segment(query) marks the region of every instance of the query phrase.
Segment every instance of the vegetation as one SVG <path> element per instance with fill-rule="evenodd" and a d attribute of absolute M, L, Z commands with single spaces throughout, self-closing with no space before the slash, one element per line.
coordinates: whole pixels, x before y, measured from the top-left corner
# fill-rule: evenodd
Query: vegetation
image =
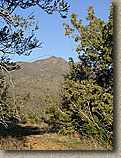
<path fill-rule="evenodd" d="M 113 141 L 113 1 L 110 7 L 110 12 L 109 21 L 105 22 L 99 18 L 95 18 L 95 13 L 93 8 L 91 5 L 87 10 L 88 16 L 86 17 L 88 24 L 84 26 L 81 19 L 77 22 L 77 15 L 72 12 L 71 19 L 72 28 L 67 24 L 63 24 L 65 28 L 65 34 L 66 36 L 74 38 L 74 40 L 78 45 L 75 51 L 78 53 L 79 63 L 76 65 L 71 57 L 69 63 L 70 69 L 69 73 L 65 78 L 65 82 L 61 101 L 56 101 L 51 97 L 47 95 L 47 100 L 48 108 L 47 110 L 48 118 L 46 118 L 46 122 L 56 131 L 63 134 L 74 133 L 76 132 L 80 134 L 80 137 L 92 137 L 97 140 L 112 145 Z"/>

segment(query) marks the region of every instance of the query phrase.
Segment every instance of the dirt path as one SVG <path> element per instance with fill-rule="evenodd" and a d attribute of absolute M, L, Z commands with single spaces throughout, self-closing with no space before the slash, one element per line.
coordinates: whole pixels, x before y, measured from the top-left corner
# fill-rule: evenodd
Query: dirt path
<path fill-rule="evenodd" d="M 13 129 L 3 132 L 3 134 L 7 133 L 9 136 L 10 141 L 9 142 L 10 146 L 13 146 L 13 150 L 14 150 L 16 146 L 16 150 L 68 150 L 70 149 L 66 146 L 60 141 L 53 139 L 52 138 L 54 134 L 50 131 L 49 131 L 47 127 L 41 127 L 33 125 L 17 125 L 19 126 L 15 126 Z M 8 148 L 7 150 L 9 150 Z M 56 135 L 57 137 L 57 134 Z M 8 147 L 9 149 L 9 146 Z"/>
<path fill-rule="evenodd" d="M 67 146 L 63 145 L 63 144 L 60 140 L 59 142 L 57 137 L 57 143 L 53 137 L 54 134 L 49 131 L 47 127 L 31 126 L 20 126 L 22 127 L 21 130 L 22 134 L 26 136 L 24 136 L 24 142 L 23 140 L 25 150 L 69 150 L 69 148 Z"/>
<path fill-rule="evenodd" d="M 89 140 L 85 140 L 88 142 L 81 141 L 78 135 L 73 136 L 75 137 L 63 136 L 56 133 L 52 133 L 47 126 L 23 125 L 18 125 L 13 128 L 7 131 L 3 131 L 3 135 L 1 140 L 0 141 L 0 149 L 3 150 L 103 150 L 104 148 L 96 143 L 95 141 Z M 1 133 L 1 129 L 0 131 Z"/>
<path fill-rule="evenodd" d="M 64 145 L 54 142 L 53 142 L 50 140 L 48 140 L 42 136 L 38 135 L 35 136 L 33 135 L 29 136 L 27 136 L 25 140 L 24 145 L 26 150 L 69 150 L 69 148 L 64 146 Z"/>

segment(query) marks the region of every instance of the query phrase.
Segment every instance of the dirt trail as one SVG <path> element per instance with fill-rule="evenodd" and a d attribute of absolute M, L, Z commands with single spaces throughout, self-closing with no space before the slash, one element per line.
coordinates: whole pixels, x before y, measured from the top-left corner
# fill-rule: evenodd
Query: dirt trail
<path fill-rule="evenodd" d="M 39 125 L 41 126 L 33 125 L 15 125 L 14 128 L 10 126 L 8 131 L 2 131 L 0 128 L 0 136 L 2 136 L 2 138 L 0 141 L 0 148 L 3 150 L 106 150 L 99 144 L 93 140 L 84 140 L 88 142 L 84 142 L 83 140 L 80 140 L 80 138 L 77 134 L 73 137 L 67 136 L 63 136 L 56 133 L 53 133 L 48 127 L 48 126 Z M 113 150 L 109 147 L 107 147 L 111 149 L 107 149 L 109 150 Z"/>
<path fill-rule="evenodd" d="M 26 150 L 69 150 L 69 148 L 64 146 L 64 145 L 54 142 L 53 142 L 50 140 L 48 140 L 42 136 L 38 135 L 35 136 L 33 135 L 29 136 L 27 136 L 25 140 L 24 145 Z"/>
<path fill-rule="evenodd" d="M 48 133 L 51 132 L 47 129 L 49 128 L 43 127 L 44 128 L 40 127 L 42 128 L 35 126 L 21 126 L 21 135 L 25 136 L 24 137 L 23 143 L 24 145 L 25 150 L 69 150 L 69 148 L 65 146 L 61 143 L 57 142 L 53 142 L 50 137 L 50 135 L 53 135 Z"/>
<path fill-rule="evenodd" d="M 17 145 L 17 150 L 69 150 L 70 149 L 61 142 L 55 141 L 56 140 L 51 138 L 51 136 L 53 136 L 53 133 L 46 127 L 41 127 L 33 125 L 18 125 L 13 128 L 13 129 L 6 131 L 3 132 L 5 136 L 5 133 L 9 135 L 13 140 L 16 147 Z M 18 146 L 20 146 L 19 149 L 18 148 Z"/>

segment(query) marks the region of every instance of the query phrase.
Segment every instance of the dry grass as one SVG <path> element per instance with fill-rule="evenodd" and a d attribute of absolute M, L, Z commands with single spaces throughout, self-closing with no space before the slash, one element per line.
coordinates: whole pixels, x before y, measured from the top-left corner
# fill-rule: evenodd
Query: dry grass
<path fill-rule="evenodd" d="M 92 138 L 89 139 L 85 138 L 80 139 L 79 135 L 78 134 L 74 136 L 65 136 L 59 135 L 55 133 L 53 134 L 46 134 L 43 136 L 47 137 L 45 138 L 53 142 L 60 143 L 58 144 L 63 144 L 66 148 L 67 146 L 69 150 L 112 150 L 112 147 L 111 146 L 107 144 L 103 144 L 100 142 Z"/>
<path fill-rule="evenodd" d="M 9 136 L 5 138 L 4 137 L 0 137 L 0 150 L 25 150 L 24 141 L 25 140 L 19 140 L 15 138 L 13 138 L 10 136 Z"/>

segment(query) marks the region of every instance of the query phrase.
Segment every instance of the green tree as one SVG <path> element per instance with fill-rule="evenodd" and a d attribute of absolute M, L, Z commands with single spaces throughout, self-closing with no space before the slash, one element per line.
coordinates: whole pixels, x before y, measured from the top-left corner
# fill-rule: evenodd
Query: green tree
<path fill-rule="evenodd" d="M 65 82 L 64 86 L 62 99 L 59 104 L 53 105 L 55 104 L 47 102 L 49 107 L 46 113 L 51 114 L 48 122 L 51 126 L 55 120 L 54 127 L 58 127 L 58 131 L 64 134 L 69 132 L 73 133 L 76 131 L 81 135 L 86 137 L 91 136 L 101 141 L 102 140 L 111 144 L 112 144 L 113 134 L 113 2 L 111 2 L 110 11 L 109 21 L 105 22 L 99 18 L 96 17 L 93 7 L 91 5 L 87 10 L 88 16 L 86 17 L 88 24 L 84 26 L 81 19 L 77 22 L 77 15 L 72 12 L 71 19 L 71 23 L 73 27 L 71 27 L 67 24 L 63 24 L 65 28 L 65 34 L 66 36 L 74 38 L 74 40 L 78 45 L 76 51 L 78 54 L 79 62 L 75 64 L 71 57 L 69 64 L 70 70 L 67 76 L 65 76 Z"/>
<path fill-rule="evenodd" d="M 35 23 L 35 19 L 33 13 L 33 12 L 26 18 L 20 15 L 13 12 L 18 8 L 20 8 L 24 10 L 33 6 L 37 6 L 41 9 L 45 11 L 46 13 L 51 14 L 55 11 L 59 12 L 62 18 L 66 18 L 69 7 L 68 3 L 62 0 L 1 0 L 0 3 L 0 16 L 1 20 L 0 23 L 4 23 L 3 24 L 0 28 L 0 54 L 1 52 L 0 61 L 0 89 L 1 87 L 0 96 L 0 110 L 1 108 L 0 115 L 0 120 L 1 122 L 5 122 L 5 120 L 11 118 L 9 117 L 13 116 L 8 114 L 8 111 L 11 111 L 13 107 L 11 109 L 8 107 L 12 107 L 6 101 L 6 99 L 8 95 L 8 85 L 10 82 L 14 88 L 10 72 L 11 70 L 19 68 L 19 66 L 12 62 L 10 62 L 10 55 L 12 54 L 16 54 L 21 55 L 21 54 L 25 55 L 29 55 L 32 51 L 33 49 L 38 48 L 36 47 L 41 48 L 41 44 L 37 38 L 35 36 L 35 31 L 39 29 L 38 26 L 38 22 Z M 6 76 L 10 77 L 9 78 L 9 83 L 6 83 Z M 13 95 L 14 105 L 15 103 L 15 96 Z M 27 37 L 28 33 L 30 33 L 29 36 L 28 35 Z M 15 109 L 14 112 L 16 111 Z"/>

